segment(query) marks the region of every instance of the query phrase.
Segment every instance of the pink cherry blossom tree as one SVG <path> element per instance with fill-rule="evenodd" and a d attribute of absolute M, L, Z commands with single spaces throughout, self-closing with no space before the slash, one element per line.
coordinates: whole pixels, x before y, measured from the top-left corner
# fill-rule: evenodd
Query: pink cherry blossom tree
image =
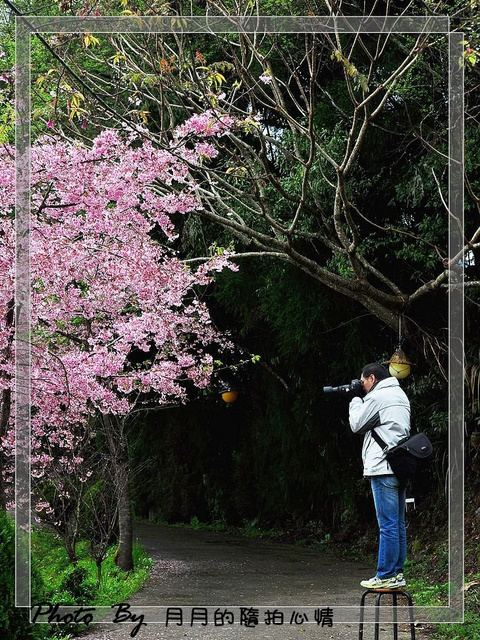
<path fill-rule="evenodd" d="M 226 349 L 229 345 L 212 326 L 207 306 L 197 298 L 197 289 L 211 282 L 211 274 L 229 265 L 227 254 L 216 255 L 194 271 L 168 249 L 168 239 L 175 237 L 171 214 L 189 212 L 201 207 L 188 167 L 206 161 L 217 153 L 208 142 L 191 137 L 220 135 L 232 124 L 208 114 L 200 121 L 193 119 L 182 126 L 172 144 L 172 152 L 157 149 L 131 132 L 123 136 L 112 130 L 103 131 L 90 146 L 46 137 L 32 147 L 32 222 L 31 226 L 32 284 L 31 342 L 32 346 L 32 471 L 39 494 L 37 510 L 46 514 L 55 510 L 41 494 L 42 479 L 60 478 L 62 473 L 75 474 L 84 462 L 82 452 L 94 429 L 102 429 L 109 454 L 114 463 L 120 530 L 118 563 L 124 570 L 132 569 L 129 481 L 130 474 L 125 426 L 129 415 L 143 405 L 186 401 L 188 385 L 207 387 L 213 368 L 213 358 L 207 348 L 214 343 Z M 0 257 L 0 349 L 3 357 L 0 372 L 2 446 L 7 453 L 14 445 L 11 418 L 13 307 L 12 303 L 14 234 L 13 222 L 14 184 L 13 150 L 5 146 L 0 153 L 1 178 Z M 56 483 L 56 490 L 62 493 L 62 483 Z"/>
<path fill-rule="evenodd" d="M 0 176 L 0 201 L 4 206 L 0 205 L 0 346 L 0 443 L 6 437 L 10 421 L 12 398 L 13 370 L 13 343 L 14 321 L 14 231 L 13 218 L 11 210 L 15 195 L 12 171 L 6 169 L 12 165 L 12 158 L 8 156 L 8 151 L 4 150 L 2 157 Z M 6 498 L 2 460 L 2 456 L 0 454 L 0 508 L 6 508 Z M 2 162 L 4 157 L 7 162 Z"/>

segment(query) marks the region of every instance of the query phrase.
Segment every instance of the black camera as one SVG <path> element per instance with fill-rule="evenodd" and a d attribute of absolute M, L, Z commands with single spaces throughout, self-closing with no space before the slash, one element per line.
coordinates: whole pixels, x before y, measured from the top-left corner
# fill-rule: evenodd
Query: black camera
<path fill-rule="evenodd" d="M 328 386 L 323 387 L 323 393 L 326 395 L 335 395 L 335 396 L 352 398 L 356 396 L 363 396 L 364 392 L 362 382 L 358 379 L 353 379 L 350 384 L 342 385 L 336 387 Z"/>

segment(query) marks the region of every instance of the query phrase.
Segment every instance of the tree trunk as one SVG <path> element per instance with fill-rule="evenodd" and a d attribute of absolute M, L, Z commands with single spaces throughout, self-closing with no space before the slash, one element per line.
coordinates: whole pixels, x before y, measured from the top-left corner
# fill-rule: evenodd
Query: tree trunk
<path fill-rule="evenodd" d="M 133 557 L 133 527 L 131 507 L 129 480 L 129 467 L 128 461 L 121 464 L 121 468 L 117 469 L 118 512 L 119 528 L 119 543 L 116 555 L 116 563 L 123 571 L 130 571 L 134 568 Z"/>
<path fill-rule="evenodd" d="M 65 538 L 65 548 L 70 561 L 72 565 L 76 566 L 78 563 L 78 558 L 76 552 L 76 539 L 70 539 L 67 531 Z"/>
<path fill-rule="evenodd" d="M 96 582 L 97 589 L 100 587 L 102 575 L 102 568 L 103 560 L 99 558 L 96 558 L 97 578 L 97 584 Z"/>
<path fill-rule="evenodd" d="M 124 429 L 124 420 L 110 415 L 104 415 L 103 420 L 105 427 L 106 440 L 114 470 L 115 488 L 117 498 L 119 530 L 119 543 L 115 558 L 116 566 L 125 571 L 130 571 L 134 568 L 133 557 L 133 526 L 130 493 L 130 469 L 127 444 Z"/>

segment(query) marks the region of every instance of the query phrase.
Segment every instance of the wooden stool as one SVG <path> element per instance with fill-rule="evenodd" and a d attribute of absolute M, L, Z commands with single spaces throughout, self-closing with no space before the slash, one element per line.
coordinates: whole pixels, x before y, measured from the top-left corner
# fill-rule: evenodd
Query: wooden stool
<path fill-rule="evenodd" d="M 379 640 L 380 622 L 380 611 L 381 599 L 383 595 L 391 595 L 393 599 L 393 636 L 394 640 L 398 640 L 397 602 L 398 596 L 403 597 L 407 602 L 409 609 L 410 628 L 411 640 L 415 640 L 415 630 L 413 614 L 413 602 L 411 596 L 400 588 L 393 589 L 367 589 L 363 594 L 361 598 L 360 609 L 359 640 L 363 640 L 364 616 L 365 599 L 368 594 L 375 594 L 375 631 L 374 640 Z"/>

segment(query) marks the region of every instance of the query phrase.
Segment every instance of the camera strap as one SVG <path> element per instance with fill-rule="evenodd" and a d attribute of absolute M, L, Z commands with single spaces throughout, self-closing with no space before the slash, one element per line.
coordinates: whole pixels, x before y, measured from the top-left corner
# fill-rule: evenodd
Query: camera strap
<path fill-rule="evenodd" d="M 378 434 L 375 430 L 376 429 L 372 429 L 371 432 L 372 436 L 380 447 L 381 447 L 383 453 L 386 453 L 388 450 L 388 446 Z"/>

